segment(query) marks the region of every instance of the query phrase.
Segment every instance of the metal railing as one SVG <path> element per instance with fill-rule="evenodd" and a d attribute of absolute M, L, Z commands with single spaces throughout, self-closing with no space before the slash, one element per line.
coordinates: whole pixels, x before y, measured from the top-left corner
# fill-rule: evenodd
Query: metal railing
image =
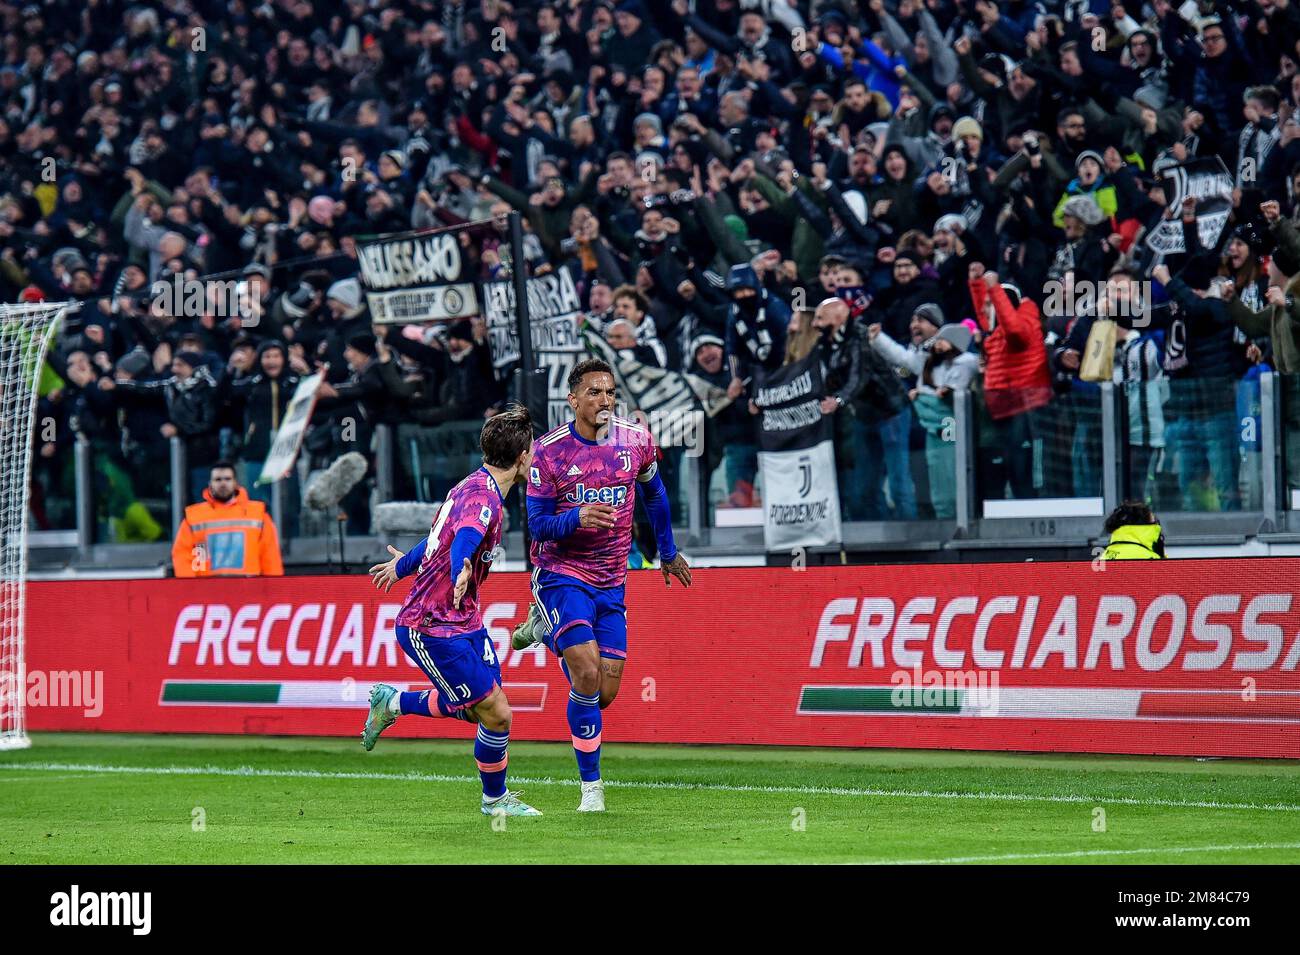
<path fill-rule="evenodd" d="M 1283 384 L 1276 373 L 1265 373 L 1259 378 L 1258 505 L 1257 509 L 1225 513 L 1161 510 L 1166 525 L 1194 521 L 1199 535 L 1286 534 L 1292 500 L 1285 487 L 1284 455 L 1299 448 L 1287 449 L 1283 424 Z M 936 531 L 936 521 L 919 522 L 915 534 L 938 535 L 951 544 L 1015 536 L 1007 522 L 989 521 L 979 485 L 979 396 L 965 390 L 953 394 L 953 430 L 956 495 L 952 532 Z M 1099 386 L 1099 404 L 1101 471 L 1101 505 L 1106 514 L 1130 494 L 1127 398 L 1124 389 L 1107 382 Z M 704 457 L 684 457 L 681 493 L 685 508 L 676 517 L 683 539 L 691 545 L 733 546 L 742 536 L 720 533 L 708 500 L 709 480 Z M 76 550 L 79 561 L 89 561 L 102 533 L 97 530 L 95 451 L 90 443 L 79 437 L 74 445 Z M 399 450 L 394 427 L 382 424 L 375 427 L 373 502 L 382 503 L 395 498 Z M 169 439 L 170 517 L 166 524 L 174 534 L 183 516 L 188 495 L 189 477 L 184 439 Z M 878 524 L 846 529 L 846 546 L 869 546 L 872 541 L 897 541 L 901 527 L 912 522 L 894 522 L 893 533 L 883 536 Z M 271 513 L 278 527 L 285 528 L 287 497 L 283 481 L 271 485 Z M 1075 536 L 1096 536 L 1101 524 L 1095 515 L 1081 516 L 1076 510 L 1075 523 L 1065 522 Z M 1041 500 L 1034 519 L 1042 518 L 1042 508 L 1053 504 Z M 41 534 L 32 534 L 32 547 L 41 548 Z M 744 540 L 749 551 L 755 550 L 752 532 Z M 1067 507 L 1062 517 L 1071 517 Z"/>

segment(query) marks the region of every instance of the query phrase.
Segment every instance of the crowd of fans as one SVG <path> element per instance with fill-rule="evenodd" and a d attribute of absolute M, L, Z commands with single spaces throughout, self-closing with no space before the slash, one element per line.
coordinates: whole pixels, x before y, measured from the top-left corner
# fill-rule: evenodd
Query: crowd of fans
<path fill-rule="evenodd" d="M 1119 318 L 1114 377 L 1127 399 L 1129 495 L 1171 508 L 1242 508 L 1261 371 L 1300 372 L 1296 278 L 1300 270 L 1300 7 L 1292 0 L 1041 0 L 562 0 L 556 3 L 450 0 L 53 2 L 0 5 L 0 288 L 5 301 L 76 300 L 42 384 L 37 446 L 36 523 L 48 527 L 70 503 L 74 434 L 92 443 L 99 505 L 119 540 L 159 539 L 165 519 L 144 503 L 166 497 L 168 441 L 185 443 L 194 501 L 216 459 L 239 460 L 251 491 L 298 378 L 323 369 L 327 379 L 304 448 L 316 466 L 348 450 L 369 451 L 376 423 L 435 429 L 481 420 L 508 398 L 509 369 L 494 368 L 482 319 L 439 325 L 372 325 L 358 275 L 355 236 L 483 222 L 457 231 L 471 280 L 503 279 L 515 268 L 503 215 L 514 208 L 526 216 L 525 269 L 570 271 L 592 327 L 645 363 L 693 372 L 727 389 L 736 401 L 709 424 L 707 464 L 721 471 L 731 506 L 756 502 L 752 389 L 763 374 L 817 349 L 823 358 L 847 520 L 953 516 L 953 394 L 970 388 L 978 414 L 979 480 L 983 497 L 1093 495 L 1101 488 L 1099 385 L 1078 373 L 1096 317 Z M 1175 206 L 1168 166 L 1218 156 L 1234 181 L 1229 218 L 1213 248 L 1198 242 L 1196 198 Z M 161 299 L 157 289 L 206 278 L 234 281 L 251 306 L 232 316 L 207 285 L 207 305 Z M 1155 258 L 1144 238 L 1166 219 L 1183 222 L 1186 252 Z M 1109 288 L 1077 308 L 1051 305 L 1058 289 Z M 354 531 L 368 526 L 366 487 L 346 502 Z M 1300 390 L 1288 390 L 1287 431 L 1300 431 Z M 1138 319 L 1113 305 L 1146 296 Z"/>

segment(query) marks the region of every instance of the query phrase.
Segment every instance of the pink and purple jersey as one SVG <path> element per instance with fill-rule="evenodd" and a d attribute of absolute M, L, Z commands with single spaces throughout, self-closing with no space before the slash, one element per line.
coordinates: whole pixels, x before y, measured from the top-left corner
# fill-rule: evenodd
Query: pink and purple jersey
<path fill-rule="evenodd" d="M 455 637 L 483 629 L 478 592 L 489 573 L 491 560 L 502 539 L 502 495 L 495 481 L 485 468 L 480 468 L 465 478 L 451 490 L 435 517 L 413 585 L 396 621 L 397 625 L 409 627 L 431 637 Z M 454 583 L 461 568 L 451 569 L 450 564 L 452 541 L 464 527 L 472 527 L 484 536 L 472 556 L 472 577 L 459 609 L 453 607 Z"/>
<path fill-rule="evenodd" d="M 614 529 L 580 528 L 562 539 L 531 542 L 531 559 L 537 567 L 576 578 L 591 585 L 607 589 L 625 583 L 635 509 L 635 486 L 639 475 L 648 480 L 656 471 L 658 453 L 651 433 L 635 423 L 613 417 L 606 437 L 594 443 L 580 437 L 571 422 L 550 432 L 534 442 L 534 455 L 528 481 L 528 498 L 553 498 L 557 515 L 588 504 L 607 504 L 616 508 Z"/>

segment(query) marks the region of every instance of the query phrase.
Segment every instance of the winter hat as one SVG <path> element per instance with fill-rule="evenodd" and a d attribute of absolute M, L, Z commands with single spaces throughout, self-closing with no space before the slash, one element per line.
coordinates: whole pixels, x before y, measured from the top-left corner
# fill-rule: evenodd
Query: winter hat
<path fill-rule="evenodd" d="M 337 281 L 330 286 L 327 293 L 327 298 L 336 300 L 343 304 L 349 312 L 359 309 L 361 305 L 361 288 L 359 282 L 354 277 Z"/>
<path fill-rule="evenodd" d="M 180 351 L 174 357 L 196 370 L 204 366 L 203 358 L 201 354 L 191 351 Z"/>
<path fill-rule="evenodd" d="M 945 116 L 951 120 L 955 121 L 957 117 L 952 107 L 947 102 L 936 102 L 930 110 L 928 120 L 929 127 L 932 128 L 939 119 Z"/>
<path fill-rule="evenodd" d="M 944 324 L 944 318 L 940 306 L 934 303 L 925 303 L 920 305 L 914 310 L 913 315 L 921 318 L 937 328 L 942 328 Z"/>
<path fill-rule="evenodd" d="M 1097 225 L 1103 221 L 1104 216 L 1099 206 L 1090 196 L 1075 196 L 1068 200 L 1062 210 L 1062 215 L 1074 217 L 1082 222 L 1085 226 L 1092 227 Z"/>
<path fill-rule="evenodd" d="M 447 338 L 465 341 L 473 341 L 473 327 L 471 322 L 467 320 L 460 320 L 450 325 L 447 331 Z"/>
<path fill-rule="evenodd" d="M 1007 73 L 1007 66 L 1006 61 L 1003 56 L 995 53 L 988 53 L 979 60 L 978 68 L 992 74 L 1000 80 L 1005 81 Z"/>
<path fill-rule="evenodd" d="M 1084 150 L 1076 157 L 1075 164 L 1076 171 L 1078 171 L 1083 161 L 1087 159 L 1092 159 L 1097 163 L 1101 172 L 1105 173 L 1105 165 L 1102 156 L 1094 150 Z"/>
<path fill-rule="evenodd" d="M 963 323 L 955 323 L 941 326 L 933 339 L 941 339 L 950 343 L 957 352 L 961 353 L 968 350 L 973 339 L 972 331 Z"/>
<path fill-rule="evenodd" d="M 21 291 L 19 298 L 19 303 L 39 303 L 45 300 L 44 292 L 37 285 L 29 285 Z"/>
<path fill-rule="evenodd" d="M 1167 89 L 1157 84 L 1147 84 L 1138 88 L 1132 98 L 1141 106 L 1146 106 L 1157 111 L 1163 109 L 1167 101 Z"/>
<path fill-rule="evenodd" d="M 723 217 L 723 222 L 736 238 L 743 243 L 749 240 L 749 236 L 747 225 L 741 217 L 732 213 Z"/>
<path fill-rule="evenodd" d="M 1267 251 L 1267 241 L 1262 235 L 1254 222 L 1248 220 L 1235 227 L 1230 235 L 1230 239 L 1238 239 L 1248 246 L 1253 254 L 1259 254 Z"/>
<path fill-rule="evenodd" d="M 1000 288 L 1005 292 L 1013 307 L 1018 308 L 1022 299 L 1022 294 L 1019 288 L 1015 284 L 1008 282 L 1002 282 Z"/>
<path fill-rule="evenodd" d="M 397 149 L 390 149 L 383 152 L 382 156 L 390 159 L 397 167 L 400 171 L 405 169 L 407 160 L 404 151 Z"/>
<path fill-rule="evenodd" d="M 940 217 L 935 223 L 933 232 L 947 231 L 959 235 L 967 231 L 969 224 L 965 216 L 959 213 L 950 213 Z"/>
<path fill-rule="evenodd" d="M 117 370 L 133 377 L 143 373 L 151 364 L 151 357 L 148 351 L 138 344 L 134 349 L 121 357 L 116 364 Z"/>
<path fill-rule="evenodd" d="M 634 127 L 646 124 L 652 126 L 656 135 L 662 135 L 662 122 L 659 116 L 653 113 L 645 112 L 636 116 L 634 122 Z"/>
<path fill-rule="evenodd" d="M 698 353 L 699 349 L 707 345 L 714 345 L 720 348 L 725 348 L 723 340 L 714 334 L 704 333 L 697 336 L 690 342 L 689 349 L 689 354 L 693 357 Z"/>
<path fill-rule="evenodd" d="M 957 140 L 965 136 L 974 136 L 982 142 L 983 138 L 983 133 L 982 128 L 977 120 L 969 116 L 965 116 L 956 121 L 952 129 L 952 139 Z"/>

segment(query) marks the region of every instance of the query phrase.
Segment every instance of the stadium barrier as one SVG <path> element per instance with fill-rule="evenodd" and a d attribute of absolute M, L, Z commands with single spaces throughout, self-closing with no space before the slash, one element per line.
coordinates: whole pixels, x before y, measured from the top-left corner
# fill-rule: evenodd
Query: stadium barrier
<path fill-rule="evenodd" d="M 699 569 L 693 590 L 666 589 L 658 572 L 633 572 L 628 585 L 629 657 L 619 698 L 605 724 L 608 741 L 1095 752 L 1300 758 L 1300 610 L 1294 598 L 1300 558 L 1160 562 L 954 565 L 807 569 Z M 392 627 L 401 599 L 376 593 L 366 576 L 228 580 L 63 581 L 31 583 L 27 687 L 31 730 L 320 735 L 359 735 L 371 683 L 423 688 L 428 684 L 396 646 Z M 508 651 L 509 630 L 527 613 L 528 575 L 504 572 L 491 578 L 483 617 L 502 660 L 504 682 L 516 712 L 513 739 L 567 740 L 565 677 L 544 651 Z M 59 705 L 39 693 L 73 674 L 102 678 L 102 698 L 94 707 Z M 458 721 L 410 718 L 388 731 L 405 737 L 465 737 L 471 729 Z"/>

